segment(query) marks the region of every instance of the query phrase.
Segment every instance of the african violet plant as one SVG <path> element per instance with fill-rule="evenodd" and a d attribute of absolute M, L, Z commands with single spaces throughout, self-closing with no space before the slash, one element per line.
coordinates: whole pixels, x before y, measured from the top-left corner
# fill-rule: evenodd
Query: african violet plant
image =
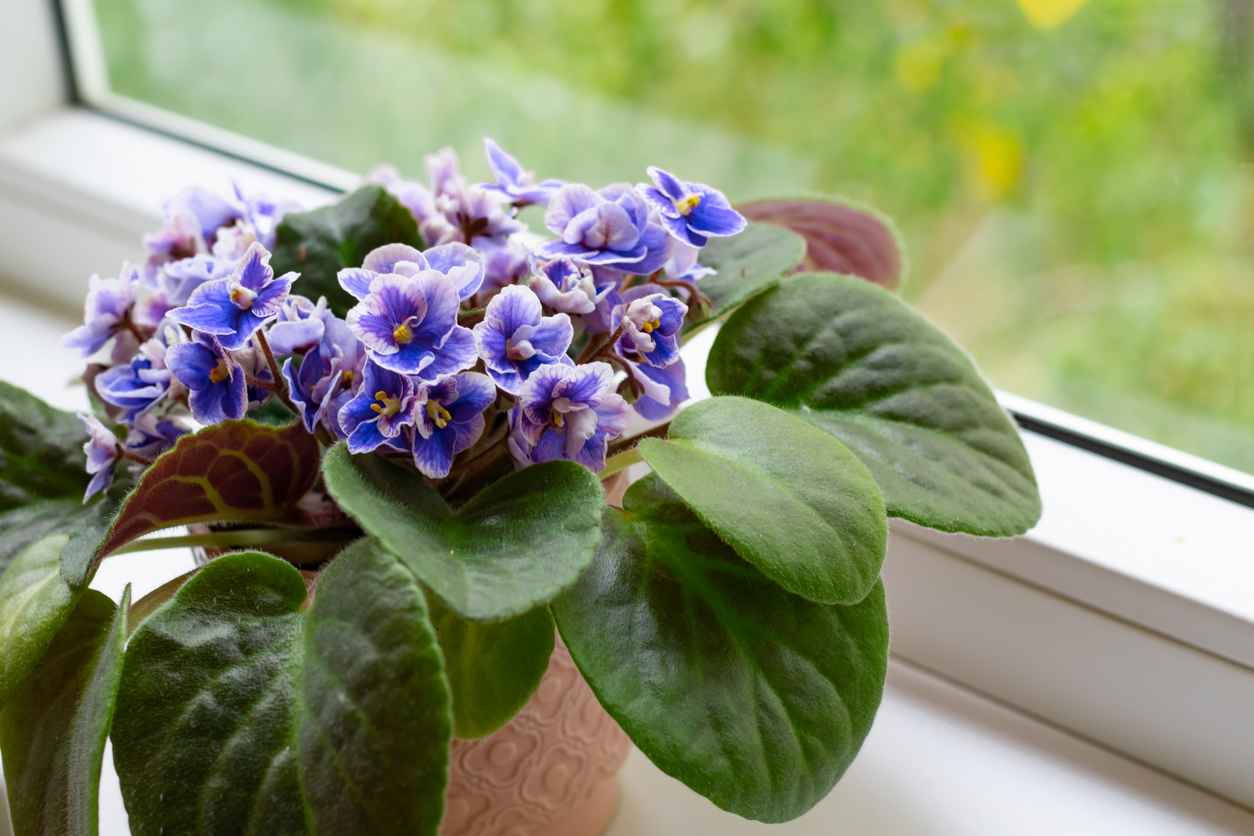
<path fill-rule="evenodd" d="M 965 354 L 888 290 L 904 269 L 894 232 L 874 212 L 834 201 L 768 201 L 733 209 L 718 190 L 650 168 L 651 184 L 590 187 L 536 178 L 488 140 L 494 184 L 468 185 L 449 150 L 430 158 L 425 186 L 384 168 L 338 204 L 308 212 L 238 193 L 226 199 L 195 189 L 167 204 L 163 229 L 145 240 L 147 260 L 110 279 L 92 278 L 84 322 L 65 341 L 93 359 L 85 376 L 95 413 L 69 416 L 8 385 L 0 389 L 0 741 L 18 834 L 94 834 L 102 752 L 109 736 L 133 833 L 435 833 L 442 814 L 450 737 L 481 738 L 504 725 L 534 693 L 555 644 L 554 624 L 599 700 L 655 765 L 727 810 L 772 823 L 797 817 L 829 793 L 871 728 L 886 677 L 888 629 L 880 572 L 890 516 L 947 531 L 997 537 L 1024 532 L 1040 514 L 1033 473 L 1015 429 Z M 222 555 L 132 604 L 128 590 L 119 604 L 88 587 L 102 559 L 132 550 L 199 545 Z M 688 397 L 680 342 L 697 328 L 725 317 L 706 366 L 711 397 L 676 411 Z M 642 459 L 652 470 L 609 505 L 604 482 Z M 524 243 L 518 211 L 538 204 L 552 238 Z"/>

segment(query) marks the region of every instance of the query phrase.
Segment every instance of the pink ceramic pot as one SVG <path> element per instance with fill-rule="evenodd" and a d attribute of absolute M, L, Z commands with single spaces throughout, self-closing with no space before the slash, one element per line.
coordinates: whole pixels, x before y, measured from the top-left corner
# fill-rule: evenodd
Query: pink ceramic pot
<path fill-rule="evenodd" d="M 452 741 L 447 807 L 440 836 L 599 836 L 608 825 L 618 804 L 618 772 L 631 749 L 628 737 L 601 707 L 559 637 L 547 671 L 535 695 L 506 726 L 484 739 Z"/>

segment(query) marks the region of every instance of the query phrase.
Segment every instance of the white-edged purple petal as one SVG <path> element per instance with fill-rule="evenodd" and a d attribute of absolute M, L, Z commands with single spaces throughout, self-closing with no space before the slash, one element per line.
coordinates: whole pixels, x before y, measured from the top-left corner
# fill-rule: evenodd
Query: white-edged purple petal
<path fill-rule="evenodd" d="M 457 292 L 459 300 L 465 300 L 474 295 L 481 288 L 485 275 L 485 261 L 481 254 L 467 245 L 457 242 L 452 242 L 428 249 L 425 254 L 430 268 L 448 276 Z"/>
<path fill-rule="evenodd" d="M 434 380 L 441 376 L 461 371 L 472 367 L 478 358 L 475 339 L 471 330 L 462 326 L 454 326 L 434 355 L 430 363 L 423 365 L 415 374 L 425 380 Z"/>
<path fill-rule="evenodd" d="M 425 300 L 425 313 L 418 321 L 415 327 L 415 334 L 421 334 L 429 341 L 431 346 L 438 348 L 442 343 L 444 337 L 455 327 L 461 300 L 452 280 L 446 275 L 435 270 L 425 270 L 412 279 L 413 284 L 417 287 Z"/>
<path fill-rule="evenodd" d="M 233 272 L 232 277 L 247 289 L 257 292 L 273 279 L 273 270 L 269 267 L 270 254 L 259 242 L 252 242 Z"/>
<path fill-rule="evenodd" d="M 647 184 L 637 184 L 638 193 L 664 218 L 680 218 L 681 216 L 673 200 L 655 187 Z"/>
<path fill-rule="evenodd" d="M 281 277 L 273 279 L 259 291 L 249 310 L 252 315 L 262 320 L 267 320 L 277 316 L 282 305 L 289 293 L 290 289 L 298 274 L 291 272 Z"/>
<path fill-rule="evenodd" d="M 544 224 L 551 231 L 560 237 L 564 237 L 567 226 L 575 217 L 588 210 L 593 209 L 605 200 L 586 184 L 570 183 L 558 190 L 551 199 L 544 218 Z"/>
<path fill-rule="evenodd" d="M 646 420 L 661 420 L 673 414 L 679 406 L 690 397 L 686 384 L 686 370 L 681 357 L 671 364 L 662 368 L 654 366 L 632 364 L 633 377 L 644 386 L 644 394 L 634 402 L 633 407 Z"/>
<path fill-rule="evenodd" d="M 429 439 L 415 433 L 412 450 L 414 463 L 420 472 L 431 478 L 442 478 L 448 475 L 455 453 L 456 432 L 451 428 L 433 433 Z"/>
<path fill-rule="evenodd" d="M 687 194 L 684 183 L 670 173 L 655 166 L 648 166 L 647 172 L 658 189 L 673 201 L 683 199 Z"/>
<path fill-rule="evenodd" d="M 506 288 L 489 303 L 485 312 L 485 321 L 491 320 L 499 325 L 500 330 L 508 336 L 524 325 L 534 325 L 538 323 L 543 313 L 541 302 L 534 292 L 525 287 L 515 285 Z"/>
<path fill-rule="evenodd" d="M 378 277 L 378 273 L 362 268 L 343 268 L 337 274 L 338 282 L 343 289 L 360 301 L 365 299 L 369 295 L 371 283 Z"/>
<path fill-rule="evenodd" d="M 218 229 L 232 221 L 243 217 L 243 212 L 241 207 L 204 188 L 190 187 L 166 203 L 163 209 L 167 219 L 185 213 L 196 219 L 201 234 L 207 238 Z"/>
<path fill-rule="evenodd" d="M 379 274 L 393 273 L 396 265 L 402 262 L 417 264 L 421 270 L 429 267 L 426 256 L 422 252 L 411 246 L 400 243 L 392 243 L 384 245 L 373 250 L 363 260 L 362 269 Z"/>
<path fill-rule="evenodd" d="M 722 193 L 711 189 L 703 194 L 701 203 L 686 217 L 692 231 L 708 236 L 729 236 L 737 234 L 743 230 L 747 224 L 747 220 L 731 206 Z"/>
<path fill-rule="evenodd" d="M 528 174 L 517 160 L 502 149 L 494 139 L 485 136 L 484 142 L 486 155 L 489 168 L 498 184 L 504 186 L 517 186 L 524 177 Z"/>

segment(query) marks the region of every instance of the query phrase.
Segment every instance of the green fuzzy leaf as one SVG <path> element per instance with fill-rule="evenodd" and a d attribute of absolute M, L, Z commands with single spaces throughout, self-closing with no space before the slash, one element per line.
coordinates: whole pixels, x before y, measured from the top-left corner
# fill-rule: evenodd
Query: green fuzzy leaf
<path fill-rule="evenodd" d="M 567 588 L 591 562 L 600 535 L 599 518 L 606 501 L 599 481 L 591 471 L 573 462 L 552 462 L 531 466 L 491 484 L 454 513 L 422 476 L 375 454 L 353 456 L 342 442 L 326 453 L 323 467 L 326 486 L 337 502 L 363 529 L 400 558 L 422 582 L 460 615 L 478 621 L 495 621 L 523 614 Z"/>
<path fill-rule="evenodd" d="M 482 738 L 500 729 L 524 706 L 535 692 L 547 669 L 555 644 L 554 625 L 546 607 L 538 607 L 520 616 L 500 622 L 482 623 L 463 619 L 432 594 L 427 598 L 432 622 L 440 643 L 451 692 L 455 736 L 461 739 Z"/>
<path fill-rule="evenodd" d="M 396 559 L 363 538 L 340 555 L 323 574 L 309 606 L 302 574 L 285 562 L 259 553 L 234 553 L 211 561 L 136 631 L 127 650 L 112 733 L 115 763 L 134 836 L 189 833 L 236 834 L 436 834 L 443 809 L 451 722 L 448 687 L 422 590 Z"/>
<path fill-rule="evenodd" d="M 289 426 L 298 420 L 296 415 L 290 410 L 276 397 L 273 397 L 264 404 L 258 408 L 251 410 L 248 414 L 248 418 L 259 424 L 281 428 Z"/>
<path fill-rule="evenodd" d="M 1032 467 L 1018 432 L 969 358 L 957 345 L 894 295 L 863 280 L 834 274 L 805 274 L 791 278 L 746 304 L 723 325 L 709 356 L 706 377 L 711 392 L 752 397 L 787 410 L 837 437 L 860 457 L 878 484 L 890 515 L 940 530 L 988 536 L 1011 536 L 1029 530 L 1040 517 L 1041 506 Z"/>
<path fill-rule="evenodd" d="M 0 713 L 0 744 L 8 777 L 8 792 L 13 825 L 16 836 L 95 836 L 98 832 L 98 797 L 103 754 L 116 699 L 127 629 L 129 587 L 119 607 L 95 589 L 86 592 L 27 680 Z"/>
<path fill-rule="evenodd" d="M 755 294 L 775 284 L 801 263 L 806 251 L 806 241 L 793 232 L 778 226 L 750 222 L 744 231 L 732 237 L 711 239 L 700 255 L 700 265 L 717 269 L 716 274 L 700 279 L 699 288 L 711 301 L 711 309 L 703 315 L 694 308 L 690 310 L 687 326 L 691 326 L 715 319 L 734 309 Z"/>
<path fill-rule="evenodd" d="M 32 545 L 16 558 L 0 581 L 0 709 L 4 706 L 26 679 L 69 617 L 82 590 L 74 590 L 62 579 L 61 554 L 71 537 L 66 534 L 57 534 L 45 538 Z"/>
<path fill-rule="evenodd" d="M 76 532 L 85 526 L 95 525 L 102 514 L 111 515 L 123 488 L 114 488 L 108 497 L 84 505 L 83 496 L 90 478 L 86 471 L 82 447 L 87 438 L 81 421 L 71 413 L 55 409 L 19 388 L 0 381 L 0 576 L 16 556 L 41 539 L 52 534 Z"/>
<path fill-rule="evenodd" d="M 887 544 L 887 522 L 882 498 L 871 475 L 854 454 L 832 436 L 768 404 L 737 397 L 720 397 L 694 403 L 671 422 L 668 440 L 643 439 L 638 446 L 644 458 L 663 481 L 736 552 L 790 592 L 818 602 L 851 604 L 861 600 L 877 583 Z"/>
<path fill-rule="evenodd" d="M 0 512 L 29 505 L 42 499 L 75 499 L 81 501 L 91 477 L 86 473 L 83 449 L 87 436 L 82 423 L 74 414 L 53 408 L 22 389 L 0 381 Z"/>
<path fill-rule="evenodd" d="M 301 273 L 294 291 L 313 299 L 326 295 L 329 308 L 341 317 L 358 301 L 339 286 L 337 273 L 345 267 L 359 267 L 371 250 L 390 243 L 403 243 L 423 250 L 424 244 L 412 213 L 380 185 L 366 185 L 346 196 L 336 204 L 307 212 L 286 215 L 277 229 L 275 247 L 271 263 L 277 276 L 292 271 Z"/>
<path fill-rule="evenodd" d="M 592 568 L 552 605 L 555 619 L 574 660 L 603 705 L 654 764 L 727 811 L 769 823 L 797 818 L 826 796 L 854 758 L 869 731 L 882 696 L 887 669 L 888 628 L 883 589 L 880 583 L 856 606 L 824 605 L 787 593 L 730 550 L 653 474 L 628 489 L 624 512 L 606 508 L 603 539 Z"/>
<path fill-rule="evenodd" d="M 250 421 L 226 421 L 182 437 L 145 471 L 114 522 L 105 541 L 96 554 L 97 560 L 136 538 L 159 529 L 207 521 L 241 521 L 300 525 L 308 520 L 298 504 L 318 478 L 320 446 L 301 424 L 280 428 L 259 425 Z"/>
<path fill-rule="evenodd" d="M 85 506 L 80 499 L 44 500 L 0 513 L 0 575 L 16 556 L 41 539 L 52 534 L 70 533 L 94 522 L 103 514 L 106 531 L 112 512 L 116 510 L 116 503 L 101 499 Z M 74 568 L 73 573 L 81 575 L 81 568 Z"/>

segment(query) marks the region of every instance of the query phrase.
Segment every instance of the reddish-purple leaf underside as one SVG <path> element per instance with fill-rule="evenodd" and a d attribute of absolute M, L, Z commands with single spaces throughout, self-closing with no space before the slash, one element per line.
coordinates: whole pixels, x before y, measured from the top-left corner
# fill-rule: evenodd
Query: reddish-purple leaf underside
<path fill-rule="evenodd" d="M 249 421 L 227 421 L 183 437 L 145 472 L 120 511 L 96 557 L 103 557 L 126 543 L 155 530 L 198 522 L 217 521 L 257 522 L 294 525 L 309 522 L 297 504 L 315 483 L 320 467 L 319 443 L 298 424 L 284 429 L 259 425 Z"/>
<path fill-rule="evenodd" d="M 808 244 L 803 269 L 828 271 L 858 276 L 890 289 L 896 287 L 904 277 L 906 263 L 899 236 L 887 220 L 873 210 L 850 203 L 820 199 L 772 199 L 737 205 L 737 210 L 750 220 L 783 226 L 803 236 Z"/>

